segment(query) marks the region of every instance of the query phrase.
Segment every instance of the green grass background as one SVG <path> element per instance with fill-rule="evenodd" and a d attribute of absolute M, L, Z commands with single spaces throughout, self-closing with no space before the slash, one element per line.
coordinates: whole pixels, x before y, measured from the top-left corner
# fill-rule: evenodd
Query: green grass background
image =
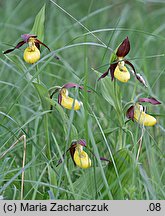
<path fill-rule="evenodd" d="M 86 0 L 82 1 L 68 0 L 38 0 L 34 1 L 24 0 L 0 0 L 0 48 L 2 52 L 20 41 L 20 35 L 31 31 L 36 16 L 46 2 L 46 9 L 44 42 L 60 57 L 60 61 L 55 60 L 45 48 L 41 48 L 42 59 L 35 66 L 26 64 L 22 57 L 25 46 L 5 56 L 1 52 L 0 57 L 0 151 L 2 155 L 22 134 L 26 135 L 27 140 L 24 191 L 23 199 L 164 199 L 165 193 L 164 125 L 164 101 L 165 90 L 164 86 L 165 36 L 165 2 L 161 0 L 124 0 L 107 1 L 103 0 Z M 98 82 L 97 79 L 108 67 L 111 53 L 126 36 L 130 38 L 131 50 L 127 57 L 134 65 L 138 73 L 142 74 L 147 82 L 148 88 L 143 87 L 132 75 L 128 83 L 111 82 L 110 76 Z M 16 146 L 9 151 L 0 161 L 0 194 L 5 199 L 20 199 L 23 147 L 23 142 L 19 142 Z M 42 84 L 47 90 L 55 86 L 61 86 L 69 81 L 84 85 L 86 89 L 92 89 L 91 94 L 84 91 L 71 90 L 71 96 L 76 97 L 83 102 L 84 106 L 80 111 L 68 111 L 57 105 L 57 95 L 53 99 L 56 106 L 51 113 L 49 112 L 50 104 L 45 99 L 45 93 L 40 89 L 40 97 L 34 85 L 28 78 L 29 72 L 34 79 L 39 74 Z M 147 112 L 154 115 L 159 123 L 155 127 L 142 129 L 138 124 L 130 121 L 126 123 L 125 113 L 130 104 L 138 97 L 146 97 L 149 96 L 155 97 L 163 103 L 159 106 L 147 105 Z M 86 170 L 75 167 L 68 153 L 64 163 L 56 167 L 57 162 L 61 156 L 70 145 L 72 140 L 86 138 L 88 148 L 95 153 L 96 159 L 86 150 L 92 160 L 92 167 Z M 139 144 L 138 141 L 142 134 L 142 149 L 137 162 L 136 158 Z M 99 160 L 99 156 L 106 157 L 113 162 L 108 164 Z"/>

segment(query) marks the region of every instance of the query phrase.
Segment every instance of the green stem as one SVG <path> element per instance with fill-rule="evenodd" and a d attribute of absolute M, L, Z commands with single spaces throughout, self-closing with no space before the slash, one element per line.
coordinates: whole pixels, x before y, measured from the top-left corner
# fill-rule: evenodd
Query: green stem
<path fill-rule="evenodd" d="M 44 123 L 45 133 L 45 137 L 46 151 L 46 155 L 49 160 L 51 160 L 51 152 L 50 143 L 49 132 L 48 125 L 49 125 L 48 120 L 48 116 L 47 112 L 44 116 Z"/>
<path fill-rule="evenodd" d="M 88 138 L 89 140 L 88 135 L 88 95 L 87 91 L 88 75 L 88 60 L 87 55 L 88 49 L 87 51 L 87 46 L 84 46 L 84 69 L 85 73 L 84 80 L 84 104 L 85 120 L 84 124 L 85 132 L 85 138 L 88 144 Z M 84 42 L 86 42 L 86 37 L 85 35 Z"/>
<path fill-rule="evenodd" d="M 40 78 L 38 74 L 37 79 L 37 83 L 40 84 L 41 82 L 40 83 Z M 37 73 L 39 68 L 38 67 L 38 63 L 36 66 L 36 71 Z"/>
<path fill-rule="evenodd" d="M 118 142 L 117 149 L 118 150 L 123 148 L 122 137 L 123 139 L 123 131 L 122 129 L 124 122 L 122 110 L 121 99 L 119 93 L 117 83 L 115 78 L 114 83 L 114 91 L 115 99 L 114 97 L 115 104 L 115 108 L 117 113 L 119 124 Z"/>

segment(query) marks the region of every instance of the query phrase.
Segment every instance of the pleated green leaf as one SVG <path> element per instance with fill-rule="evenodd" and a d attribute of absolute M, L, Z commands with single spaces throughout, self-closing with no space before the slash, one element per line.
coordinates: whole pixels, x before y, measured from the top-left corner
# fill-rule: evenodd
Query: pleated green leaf
<path fill-rule="evenodd" d="M 39 12 L 36 17 L 31 31 L 30 33 L 33 34 L 37 35 L 39 40 L 43 41 L 44 39 L 44 31 L 45 15 L 45 3 L 44 5 Z"/>

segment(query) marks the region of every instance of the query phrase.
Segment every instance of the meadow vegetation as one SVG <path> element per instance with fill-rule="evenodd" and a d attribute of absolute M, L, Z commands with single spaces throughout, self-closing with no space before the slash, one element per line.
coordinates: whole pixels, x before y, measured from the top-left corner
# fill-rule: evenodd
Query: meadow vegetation
<path fill-rule="evenodd" d="M 1 27 L 0 36 L 0 129 L 0 196 L 4 199 L 116 199 L 165 199 L 165 178 L 164 111 L 165 79 L 164 73 L 165 51 L 164 46 L 165 42 L 164 1 L 158 0 L 113 0 L 109 1 L 87 0 L 82 1 L 68 0 L 38 0 L 34 1 L 24 0 L 0 0 L 0 23 Z M 127 67 L 131 74 L 128 82 L 121 82 L 115 78 L 111 80 L 110 74 L 104 78 L 98 81 L 99 77 L 107 70 L 110 64 L 110 58 L 115 54 L 115 50 L 127 36 L 130 42 L 130 50 L 125 58 L 133 64 L 136 71 L 144 78 L 146 86 L 139 82 L 131 73 L 131 68 Z M 27 43 L 10 53 L 3 54 L 3 52 L 14 47 L 21 40 L 21 34 L 37 34 L 37 39 L 44 43 L 50 50 L 40 44 L 41 58 L 33 64 L 25 63 L 23 56 Z M 157 122 L 154 126 L 149 127 L 127 118 L 126 114 L 128 109 L 137 102 L 140 98 L 155 98 L 162 103 L 154 106 L 150 103 L 141 104 L 147 108 L 146 112 L 156 118 Z M 77 155 L 73 158 L 78 166 L 73 163 L 69 150 L 63 159 L 63 154 L 69 149 L 72 143 L 80 140 L 84 156 L 88 159 L 88 164 L 82 166 Z M 67 88 L 70 98 L 73 98 L 73 104 L 68 110 L 64 103 L 58 103 L 60 93 L 62 98 L 66 94 L 59 90 L 67 83 L 74 83 L 78 86 L 71 88 Z M 82 150 L 80 145 L 76 153 Z M 79 107 L 80 100 L 84 105 Z M 86 148 L 84 143 L 81 139 L 86 140 Z M 79 85 L 84 87 L 79 89 Z M 77 110 L 72 109 L 76 106 Z"/>

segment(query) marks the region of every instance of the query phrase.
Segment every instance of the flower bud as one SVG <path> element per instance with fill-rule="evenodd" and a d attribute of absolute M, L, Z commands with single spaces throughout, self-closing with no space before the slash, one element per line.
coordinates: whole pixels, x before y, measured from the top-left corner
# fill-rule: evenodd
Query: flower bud
<path fill-rule="evenodd" d="M 40 59 L 40 52 L 38 48 L 34 45 L 32 46 L 30 46 L 25 49 L 23 59 L 24 57 L 25 62 L 32 64 L 36 62 Z"/>

